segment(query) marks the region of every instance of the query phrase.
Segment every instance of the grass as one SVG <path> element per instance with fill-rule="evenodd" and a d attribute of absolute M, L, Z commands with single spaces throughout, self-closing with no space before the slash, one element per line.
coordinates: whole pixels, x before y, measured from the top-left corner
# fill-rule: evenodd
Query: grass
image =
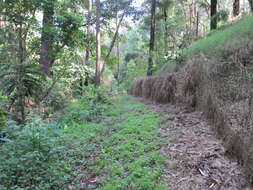
<path fill-rule="evenodd" d="M 182 52 L 183 57 L 190 58 L 201 53 L 205 54 L 208 58 L 217 59 L 226 58 L 226 56 L 233 52 L 237 49 L 246 45 L 252 40 L 253 34 L 253 16 L 245 16 L 235 24 L 223 30 L 217 30 L 213 32 L 205 38 L 197 41 L 190 46 Z"/>
<path fill-rule="evenodd" d="M 81 157 L 79 153 L 77 154 L 80 160 L 81 166 L 79 170 L 83 169 L 90 174 L 97 177 L 99 186 L 89 187 L 91 188 L 101 190 L 159 190 L 166 189 L 164 185 L 160 184 L 161 179 L 163 172 L 163 166 L 164 162 L 159 150 L 161 142 L 158 138 L 158 122 L 161 118 L 158 114 L 151 111 L 144 105 L 137 103 L 133 98 L 126 96 L 114 99 L 112 104 L 106 112 L 102 122 L 98 124 L 92 123 L 79 124 L 73 123 L 71 127 L 66 127 L 64 132 L 68 140 L 69 148 L 75 150 L 79 148 L 83 153 Z"/>
<path fill-rule="evenodd" d="M 160 153 L 159 148 L 162 142 L 159 137 L 159 121 L 161 116 L 153 112 L 144 105 L 138 103 L 135 99 L 128 96 L 122 96 L 124 97 L 114 98 L 110 104 L 106 103 L 101 103 L 93 104 L 93 108 L 82 105 L 88 102 L 80 99 L 69 105 L 66 113 L 60 117 L 62 121 L 58 122 L 46 123 L 40 117 L 32 119 L 24 129 L 14 125 L 10 129 L 10 135 L 4 144 L 0 144 L 0 189 L 7 190 L 17 189 L 30 190 L 28 189 L 40 190 L 69 189 L 82 190 L 86 188 L 100 190 L 162 190 L 167 188 L 160 183 L 163 174 L 164 160 Z M 96 109 L 102 109 L 104 114 L 97 114 Z M 84 119 L 91 116 L 100 118 L 95 118 L 89 121 Z M 95 183 L 89 183 L 95 179 Z M 95 109 L 95 113 L 90 109 Z"/>

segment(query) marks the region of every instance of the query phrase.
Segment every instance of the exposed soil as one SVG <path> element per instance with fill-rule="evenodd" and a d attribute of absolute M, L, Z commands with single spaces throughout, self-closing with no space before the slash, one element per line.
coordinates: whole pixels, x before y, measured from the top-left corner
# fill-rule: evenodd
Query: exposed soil
<path fill-rule="evenodd" d="M 142 98 L 137 99 L 142 102 L 149 105 L 156 111 L 166 115 L 166 118 L 160 121 L 160 127 L 161 137 L 165 140 L 165 144 L 161 148 L 161 152 L 166 158 L 166 170 L 164 178 L 165 183 L 170 185 L 170 190 L 248 190 L 252 190 L 251 188 L 247 188 L 247 183 L 240 166 L 237 162 L 227 157 L 225 148 L 223 146 L 221 141 L 216 138 L 214 133 L 208 123 L 204 118 L 203 114 L 200 112 L 169 104 L 164 105 L 158 104 Z"/>

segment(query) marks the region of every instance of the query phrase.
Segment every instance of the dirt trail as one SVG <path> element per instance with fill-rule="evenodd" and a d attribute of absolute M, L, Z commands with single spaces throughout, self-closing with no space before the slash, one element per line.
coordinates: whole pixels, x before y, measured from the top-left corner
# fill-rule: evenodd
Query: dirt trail
<path fill-rule="evenodd" d="M 157 104 L 150 101 L 138 98 L 141 102 L 149 105 L 159 113 L 166 114 L 166 118 L 160 122 L 161 137 L 165 140 L 165 144 L 161 149 L 162 154 L 166 157 L 166 173 L 164 177 L 165 183 L 170 184 L 170 190 L 248 190 L 253 190 L 250 188 L 246 188 L 246 181 L 243 175 L 243 173 L 238 163 L 227 157 L 226 152 L 221 141 L 216 138 L 214 133 L 202 115 L 202 113 L 173 105 L 168 104 L 164 105 Z"/>

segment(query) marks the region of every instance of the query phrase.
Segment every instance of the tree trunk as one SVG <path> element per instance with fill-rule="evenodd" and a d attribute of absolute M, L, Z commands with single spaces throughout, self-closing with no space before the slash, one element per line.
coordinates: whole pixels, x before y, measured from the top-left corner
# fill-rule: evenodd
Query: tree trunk
<path fill-rule="evenodd" d="M 119 41 L 116 45 L 116 55 L 118 59 L 117 70 L 117 83 L 119 87 L 120 81 L 120 52 Z M 116 28 L 117 28 L 119 23 L 118 22 L 118 12 L 117 10 L 116 18 L 116 22 L 115 25 L 116 23 Z"/>
<path fill-rule="evenodd" d="M 167 25 L 168 16 L 166 8 L 165 7 L 163 11 L 164 13 L 164 28 L 165 26 L 164 30 L 165 28 L 164 35 L 164 50 L 166 56 L 168 52 L 168 23 Z"/>
<path fill-rule="evenodd" d="M 116 27 L 116 30 L 114 34 L 113 38 L 111 42 L 110 47 L 107 54 L 105 58 L 105 62 L 102 66 L 101 75 L 104 71 L 106 63 L 107 65 L 108 60 L 113 48 L 118 37 L 118 35 L 120 27 L 125 15 L 125 12 L 124 12 L 119 21 Z"/>
<path fill-rule="evenodd" d="M 85 55 L 85 64 L 88 64 L 90 58 L 91 44 L 91 27 L 90 29 L 91 25 L 91 17 L 93 2 L 92 0 L 88 0 L 89 5 L 88 6 L 87 24 L 87 45 Z M 89 73 L 87 72 L 85 72 L 85 80 L 84 85 L 87 86 L 89 85 Z"/>
<path fill-rule="evenodd" d="M 18 123 L 20 124 L 24 124 L 25 122 L 26 115 L 25 114 L 25 101 L 24 86 L 23 79 L 24 75 L 23 66 L 22 66 L 25 59 L 25 53 L 24 40 L 22 34 L 22 32 L 23 28 L 21 23 L 20 26 L 18 30 L 18 51 L 19 63 L 19 67 L 17 81 L 17 91 L 18 109 L 17 109 L 20 113 L 21 117 L 17 119 L 19 120 Z"/>
<path fill-rule="evenodd" d="M 101 39 L 100 32 L 100 23 L 101 11 L 101 7 L 100 0 L 96 0 L 96 77 L 95 86 L 98 87 L 100 86 L 101 80 L 101 60 L 100 62 L 101 56 L 101 41 L 100 37 Z"/>
<path fill-rule="evenodd" d="M 233 7 L 233 16 L 235 17 L 239 15 L 240 11 L 240 0 L 234 0 Z"/>
<path fill-rule="evenodd" d="M 250 7 L 252 14 L 253 12 L 253 0 L 248 0 L 249 2 Z"/>
<path fill-rule="evenodd" d="M 196 17 L 196 39 L 198 39 L 199 33 L 199 13 L 197 10 Z"/>
<path fill-rule="evenodd" d="M 111 42 L 109 50 L 106 56 L 106 58 L 109 58 L 110 55 L 116 41 L 117 40 L 120 27 L 125 15 L 125 12 L 124 12 L 119 21 L 116 27 L 116 30 L 114 34 L 112 42 Z"/>
<path fill-rule="evenodd" d="M 88 4 L 89 2 L 88 8 L 87 23 L 87 44 L 86 51 L 85 56 L 86 54 L 85 61 L 86 62 L 88 62 L 90 57 L 91 43 L 91 28 L 90 30 L 91 24 L 91 15 L 92 7 L 93 3 L 92 0 L 87 0 L 89 1 Z"/>
<path fill-rule="evenodd" d="M 217 29 L 217 19 L 216 15 L 217 11 L 217 0 L 211 0 L 211 22 L 210 26 L 211 30 Z"/>
<path fill-rule="evenodd" d="M 42 72 L 49 76 L 53 73 L 51 73 L 51 68 L 53 64 L 54 59 L 53 56 L 53 43 L 54 37 L 52 33 L 53 22 L 54 8 L 54 3 L 51 1 L 49 1 L 45 3 L 43 7 L 43 25 L 41 39 L 40 59 L 41 69 Z"/>
<path fill-rule="evenodd" d="M 155 22 L 156 6 L 156 0 L 152 0 L 151 13 L 151 21 L 150 34 L 150 38 L 149 53 L 148 68 L 147 75 L 150 76 L 153 74 L 154 60 L 153 56 L 154 56 L 155 37 L 155 28 L 156 24 Z"/>

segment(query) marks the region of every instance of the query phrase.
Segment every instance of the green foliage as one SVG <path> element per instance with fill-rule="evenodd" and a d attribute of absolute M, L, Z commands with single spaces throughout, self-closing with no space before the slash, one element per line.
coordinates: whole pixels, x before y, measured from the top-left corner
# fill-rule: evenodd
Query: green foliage
<path fill-rule="evenodd" d="M 69 178 L 71 169 L 70 161 L 67 161 L 66 154 L 68 151 L 62 144 L 62 139 L 59 135 L 58 131 L 45 125 L 39 118 L 33 120 L 23 128 L 13 126 L 8 128 L 9 137 L 5 140 L 6 142 L 1 145 L 0 164 L 0 189 L 5 190 L 14 190 L 18 189 L 27 190 L 25 189 L 44 190 L 63 189 L 65 180 Z"/>
<path fill-rule="evenodd" d="M 158 133 L 158 122 L 160 118 L 157 114 L 153 113 L 143 105 L 139 104 L 129 97 L 118 98 L 113 100 L 113 104 L 107 106 L 104 117 L 101 123 L 77 122 L 75 117 L 62 116 L 70 120 L 58 129 L 53 123 L 45 123 L 39 118 L 31 119 L 25 127 L 18 127 L 13 125 L 6 129 L 9 135 L 5 140 L 6 142 L 0 145 L 0 189 L 7 190 L 18 189 L 27 190 L 31 189 L 38 190 L 44 190 L 73 189 L 80 190 L 84 188 L 80 182 L 87 175 L 94 175 L 99 179 L 99 183 L 93 189 L 114 190 L 128 189 L 145 190 L 162 190 L 167 189 L 160 183 L 163 171 L 163 160 L 158 149 L 162 142 L 157 139 Z M 104 102 L 98 92 L 96 100 Z"/>
<path fill-rule="evenodd" d="M 85 94 L 78 99 L 73 100 L 70 104 L 66 109 L 67 113 L 64 118 L 59 118 L 59 122 L 63 124 L 69 124 L 69 122 L 82 123 L 89 121 L 100 121 L 103 114 L 106 110 L 108 108 L 109 100 L 106 95 L 106 91 L 103 89 L 97 89 L 91 86 L 84 88 L 84 92 Z"/>
<path fill-rule="evenodd" d="M 4 107 L 6 103 L 8 98 L 6 96 L 2 96 L 0 92 L 0 132 L 5 126 L 6 121 L 7 117 L 7 114 L 4 108 Z"/>
<path fill-rule="evenodd" d="M 16 113 L 20 113 L 21 116 L 16 116 L 16 120 L 19 122 L 23 123 L 25 119 L 25 98 L 29 98 L 32 97 L 36 99 L 42 90 L 43 83 L 45 80 L 45 75 L 38 71 L 38 65 L 29 63 L 10 63 L 12 64 L 7 64 L 2 66 L 1 68 L 0 77 L 0 88 L 5 95 L 7 95 L 11 103 L 11 106 L 15 105 L 15 109 Z"/>
<path fill-rule="evenodd" d="M 95 176 L 99 181 L 98 187 L 91 187 L 91 189 L 112 190 L 132 189 L 141 190 L 162 190 L 167 189 L 160 183 L 163 172 L 163 160 L 158 149 L 162 142 L 156 138 L 158 134 L 158 122 L 160 118 L 157 114 L 153 113 L 143 105 L 137 103 L 136 101 L 129 97 L 124 97 L 113 99 L 113 104 L 109 106 L 105 113 L 106 114 L 100 124 L 88 123 L 79 123 L 73 122 L 70 124 L 65 126 L 65 135 L 69 136 L 66 141 L 72 148 L 79 147 L 79 151 L 83 151 L 83 155 L 81 158 L 79 153 L 76 155 L 80 162 L 84 164 L 85 171 Z"/>
<path fill-rule="evenodd" d="M 6 65 L 5 65 L 1 67 L 0 80 L 0 88 L 6 95 L 16 97 L 19 92 L 18 91 L 20 87 L 23 95 L 29 97 L 36 97 L 38 94 L 42 89 L 42 85 L 44 80 L 45 80 L 45 76 L 40 72 L 38 70 L 38 65 L 34 64 L 21 64 L 14 63 Z"/>
<path fill-rule="evenodd" d="M 56 111 L 58 111 L 62 109 L 69 103 L 70 103 L 71 99 L 72 99 L 71 92 L 68 91 L 68 89 L 66 89 L 66 84 L 64 83 L 57 83 L 52 89 L 48 95 L 43 101 L 44 106 L 49 108 L 48 113 L 48 114 L 52 114 Z"/>
<path fill-rule="evenodd" d="M 127 89 L 132 82 L 136 77 L 139 77 L 145 75 L 147 70 L 147 62 L 144 60 L 140 58 L 136 59 L 131 61 L 127 63 L 125 70 L 124 68 L 123 71 L 122 76 L 124 81 L 122 85 L 123 85 L 123 88 Z"/>
<path fill-rule="evenodd" d="M 108 123 L 109 130 L 107 134 L 103 139 L 103 148 L 98 160 L 98 165 L 91 167 L 98 175 L 102 175 L 101 181 L 102 185 L 101 189 L 108 190 L 134 189 L 139 190 L 161 190 L 166 188 L 160 184 L 160 179 L 162 175 L 163 169 L 162 170 L 163 160 L 159 151 L 156 151 L 161 142 L 156 139 L 158 132 L 157 128 L 158 126 L 159 116 L 156 114 L 149 111 L 145 106 L 138 104 L 131 98 L 128 97 L 124 97 L 113 101 L 117 105 L 106 114 L 110 117 L 110 123 Z"/>
<path fill-rule="evenodd" d="M 125 60 L 126 62 L 130 62 L 130 61 L 135 59 L 139 57 L 139 54 L 137 53 L 129 53 L 125 55 Z"/>
<path fill-rule="evenodd" d="M 203 39 L 197 41 L 190 46 L 182 52 L 183 57 L 190 57 L 200 54 L 198 53 L 203 53 L 211 59 L 225 59 L 230 53 L 239 48 L 244 46 L 252 40 L 253 34 L 253 17 L 251 16 L 245 16 L 237 23 L 223 30 L 219 30 L 215 31 L 210 35 Z"/>
<path fill-rule="evenodd" d="M 7 115 L 6 111 L 3 109 L 2 104 L 3 104 L 0 99 L 0 133 L 1 135 L 1 131 L 6 127 Z"/>
<path fill-rule="evenodd" d="M 112 71 L 114 69 L 115 70 L 116 69 L 118 64 L 119 64 L 119 58 L 116 56 L 109 56 L 108 64 L 109 63 L 108 65 Z"/>
<path fill-rule="evenodd" d="M 25 1 L 21 0 L 15 1 L 17 0 L 8 0 L 4 1 L 1 1 L 0 4 L 0 10 L 1 8 L 3 10 L 2 14 L 6 16 L 10 22 L 17 24 L 26 24 L 28 20 L 33 19 L 32 17 L 35 15 L 31 14 L 29 13 L 31 13 L 39 6 L 41 1 L 35 0 L 27 0 Z"/>
<path fill-rule="evenodd" d="M 218 22 L 222 21 L 225 22 L 228 20 L 229 15 L 229 11 L 227 10 L 221 10 L 217 12 L 216 15 L 214 15 L 213 19 L 217 19 Z"/>
<path fill-rule="evenodd" d="M 67 10 L 65 9 L 60 9 L 60 11 L 55 15 L 56 19 L 55 23 L 56 27 L 54 32 L 55 34 L 55 40 L 58 42 L 62 42 L 58 45 L 60 46 L 65 45 L 71 47 L 73 47 L 78 44 L 83 45 L 83 40 L 79 40 L 83 38 L 84 34 L 80 29 L 82 22 L 82 17 L 81 17 L 76 14 L 71 12 L 67 12 Z"/>

